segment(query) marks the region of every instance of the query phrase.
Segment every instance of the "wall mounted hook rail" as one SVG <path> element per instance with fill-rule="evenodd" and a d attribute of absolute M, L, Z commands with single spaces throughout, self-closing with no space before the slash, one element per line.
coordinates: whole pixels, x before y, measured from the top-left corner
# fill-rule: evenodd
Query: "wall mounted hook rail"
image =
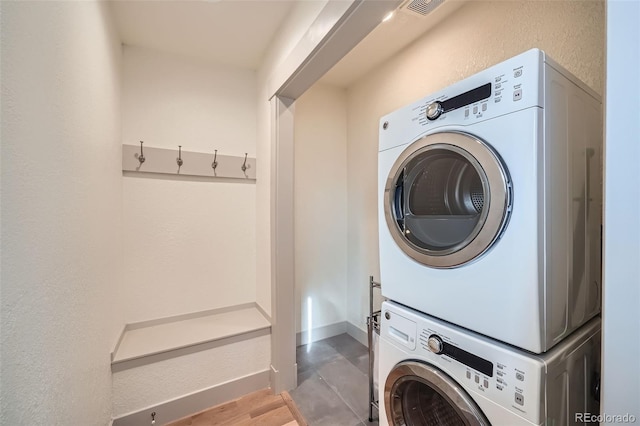
<path fill-rule="evenodd" d="M 160 174 L 184 177 L 191 176 L 214 179 L 218 182 L 222 179 L 235 179 L 247 182 L 255 181 L 257 168 L 256 158 L 250 158 L 246 152 L 242 155 L 223 155 L 214 150 L 213 157 L 211 151 L 198 152 L 186 150 L 182 152 L 182 145 L 178 146 L 177 156 L 175 149 L 170 147 L 164 148 L 151 147 L 146 144 L 143 149 L 147 160 L 142 168 L 138 157 L 142 153 L 137 140 L 135 145 L 123 145 L 122 156 L 122 170 L 125 172 Z"/>

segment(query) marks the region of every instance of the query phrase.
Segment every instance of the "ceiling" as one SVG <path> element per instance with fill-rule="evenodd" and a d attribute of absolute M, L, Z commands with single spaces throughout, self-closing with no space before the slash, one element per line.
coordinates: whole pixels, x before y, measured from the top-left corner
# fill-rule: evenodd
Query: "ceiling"
<path fill-rule="evenodd" d="M 202 59 L 244 69 L 257 69 L 277 31 L 283 24 L 296 2 L 313 0 L 159 0 L 152 1 L 137 0 L 111 0 L 110 4 L 123 43 Z M 398 10 L 392 19 L 379 25 L 322 78 L 322 82 L 346 88 L 376 66 L 386 60 L 433 27 L 465 2 L 457 0 L 447 0 L 424 18 Z"/>
<path fill-rule="evenodd" d="M 257 69 L 271 41 L 294 5 L 296 1 L 286 0 L 225 0 L 221 1 L 165 0 L 148 1 L 140 0 L 112 0 L 110 3 L 122 43 L 208 60 L 213 62 L 246 69 Z"/>
<path fill-rule="evenodd" d="M 407 11 L 402 7 L 398 9 L 390 20 L 381 23 L 363 40 L 327 73 L 321 80 L 322 82 L 343 87 L 347 87 L 356 82 L 361 77 L 388 59 L 442 21 L 466 2 L 461 0 L 446 0 L 426 16 L 419 16 Z"/>

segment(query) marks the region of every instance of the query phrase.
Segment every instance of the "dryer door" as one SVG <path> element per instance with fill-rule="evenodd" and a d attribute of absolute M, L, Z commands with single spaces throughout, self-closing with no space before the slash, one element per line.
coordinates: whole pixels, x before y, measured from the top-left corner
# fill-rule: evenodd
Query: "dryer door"
<path fill-rule="evenodd" d="M 491 424 L 477 405 L 466 392 L 459 385 L 443 372 L 432 366 L 414 361 L 405 361 L 398 364 L 390 373 L 385 382 L 384 397 L 387 418 L 391 426 L 486 426 Z"/>
<path fill-rule="evenodd" d="M 387 179 L 384 196 L 385 217 L 392 236 L 399 247 L 408 255 L 424 265 L 437 268 L 449 268 L 461 266 L 479 257 L 493 245 L 506 227 L 511 209 L 511 184 L 507 170 L 497 153 L 485 142 L 469 134 L 453 132 L 443 132 L 426 136 L 409 145 L 401 154 L 393 166 Z"/>

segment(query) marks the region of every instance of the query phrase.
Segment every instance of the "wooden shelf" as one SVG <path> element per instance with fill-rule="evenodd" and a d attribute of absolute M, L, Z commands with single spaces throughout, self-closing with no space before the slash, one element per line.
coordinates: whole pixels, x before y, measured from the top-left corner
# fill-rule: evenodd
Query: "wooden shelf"
<path fill-rule="evenodd" d="M 185 354 L 237 341 L 256 337 L 270 333 L 271 326 L 270 322 L 255 303 L 159 319 L 126 325 L 116 346 L 111 355 L 112 363 L 112 371 L 118 371 Z"/>

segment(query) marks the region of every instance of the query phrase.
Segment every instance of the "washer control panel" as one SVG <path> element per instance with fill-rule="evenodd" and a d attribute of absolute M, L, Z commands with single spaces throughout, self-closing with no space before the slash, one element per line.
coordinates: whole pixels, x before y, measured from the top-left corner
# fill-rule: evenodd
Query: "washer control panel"
<path fill-rule="evenodd" d="M 533 356 L 482 336 L 405 308 L 400 308 L 386 301 L 383 305 L 382 337 L 405 349 L 407 357 L 425 361 L 445 372 L 469 392 L 479 394 L 523 417 L 537 424 L 542 417 L 540 395 L 540 389 L 544 365 L 540 360 Z M 415 344 L 410 341 L 413 336 L 417 337 Z M 406 352 L 412 345 L 415 349 Z"/>

